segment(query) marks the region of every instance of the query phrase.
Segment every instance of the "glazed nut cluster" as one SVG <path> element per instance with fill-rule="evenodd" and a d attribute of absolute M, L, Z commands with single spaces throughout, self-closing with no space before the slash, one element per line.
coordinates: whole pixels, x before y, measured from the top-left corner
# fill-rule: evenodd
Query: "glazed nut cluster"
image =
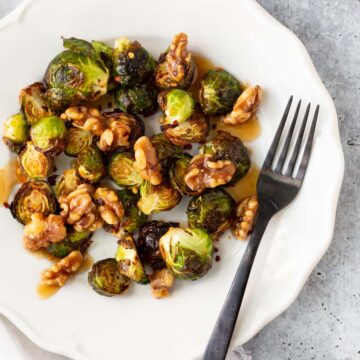
<path fill-rule="evenodd" d="M 95 190 L 93 186 L 89 184 L 82 184 L 77 187 L 77 189 L 65 196 L 61 196 L 59 200 L 60 206 L 62 210 L 60 214 L 65 220 L 67 224 L 72 225 L 76 231 L 80 232 L 86 230 L 95 231 L 101 227 L 103 222 L 99 212 L 92 198 L 95 192 Z"/>
<path fill-rule="evenodd" d="M 112 150 L 118 147 L 125 146 L 129 146 L 129 137 L 131 133 L 131 130 L 129 126 L 123 122 L 112 119 L 107 124 L 107 128 L 103 131 L 97 144 L 98 148 L 104 152 Z"/>
<path fill-rule="evenodd" d="M 124 215 L 124 210 L 122 204 L 114 191 L 104 187 L 99 187 L 94 194 L 94 198 L 101 216 L 105 223 L 112 225 L 119 225 Z"/>
<path fill-rule="evenodd" d="M 237 239 L 241 240 L 245 240 L 252 230 L 254 226 L 254 224 L 258 210 L 258 200 L 257 195 L 253 195 L 242 200 L 239 204 L 237 208 L 236 217 L 236 221 L 234 229 L 234 233 Z"/>
<path fill-rule="evenodd" d="M 52 243 L 58 242 L 62 240 L 66 237 L 67 232 L 64 223 L 64 219 L 60 216 L 52 214 L 46 217 L 44 214 L 36 213 L 31 216 L 30 222 L 25 225 L 24 232 L 24 237 L 23 239 L 25 248 L 32 251 L 39 250 L 40 248 L 44 248 L 48 246 Z"/>
<path fill-rule="evenodd" d="M 169 296 L 169 289 L 173 287 L 174 281 L 174 277 L 172 273 L 169 269 L 165 268 L 163 269 L 155 271 L 152 275 L 149 276 L 149 277 L 151 285 L 153 297 L 157 299 L 163 298 Z"/>
<path fill-rule="evenodd" d="M 189 166 L 184 178 L 185 182 L 190 189 L 195 190 L 203 190 L 206 188 L 213 188 L 228 183 L 232 178 L 234 174 L 236 169 L 234 163 L 229 160 L 220 160 L 214 161 L 212 155 L 208 154 L 199 154 L 192 159 Z"/>
<path fill-rule="evenodd" d="M 41 282 L 42 285 L 53 286 L 63 286 L 69 278 L 71 274 L 72 274 L 78 271 L 82 264 L 84 259 L 81 251 L 75 250 L 70 253 L 70 254 L 53 265 L 47 270 L 43 272 Z"/>

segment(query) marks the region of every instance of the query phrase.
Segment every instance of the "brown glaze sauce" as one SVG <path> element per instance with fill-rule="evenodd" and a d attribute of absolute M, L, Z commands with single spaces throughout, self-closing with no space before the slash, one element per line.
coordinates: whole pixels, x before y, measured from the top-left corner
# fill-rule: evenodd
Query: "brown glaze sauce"
<path fill-rule="evenodd" d="M 11 159 L 5 166 L 4 168 L 0 169 L 0 206 L 4 206 L 4 202 L 5 204 L 9 202 L 9 197 L 13 189 L 20 181 L 17 175 L 17 160 L 15 159 Z"/>

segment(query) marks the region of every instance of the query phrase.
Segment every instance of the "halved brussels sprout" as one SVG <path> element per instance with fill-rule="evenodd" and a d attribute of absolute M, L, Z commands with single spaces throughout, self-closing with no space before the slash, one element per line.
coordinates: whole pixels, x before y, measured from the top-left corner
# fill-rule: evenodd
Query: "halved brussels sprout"
<path fill-rule="evenodd" d="M 20 223 L 25 224 L 31 220 L 31 215 L 38 213 L 44 214 L 46 216 L 50 214 L 54 214 L 56 211 L 56 200 L 48 183 L 45 181 L 36 180 L 38 181 L 30 181 L 22 184 L 18 190 L 11 205 L 11 210 L 12 214 Z"/>
<path fill-rule="evenodd" d="M 222 115 L 231 111 L 235 102 L 241 93 L 240 85 L 233 75 L 224 70 L 209 70 L 204 76 L 201 81 L 200 96 L 200 102 L 203 112 L 207 115 Z"/>
<path fill-rule="evenodd" d="M 166 171 L 168 170 L 175 159 L 185 156 L 182 147 L 173 144 L 166 138 L 164 134 L 160 134 L 156 134 L 151 137 L 150 140 L 153 146 L 155 147 L 162 169 Z"/>
<path fill-rule="evenodd" d="M 49 64 L 44 77 L 44 81 L 48 89 L 46 93 L 46 99 L 53 108 L 60 109 L 70 104 L 75 104 L 83 100 L 94 101 L 106 94 L 109 77 L 109 71 L 102 60 L 97 54 L 91 44 L 86 41 L 73 38 L 63 40 L 64 47 L 68 49 L 57 55 Z"/>
<path fill-rule="evenodd" d="M 65 146 L 66 129 L 65 124 L 63 120 L 56 116 L 50 116 L 42 118 L 33 125 L 30 130 L 30 134 L 32 141 L 36 148 L 50 156 L 55 156 L 59 154 L 64 150 Z"/>
<path fill-rule="evenodd" d="M 132 42 L 125 38 L 120 38 L 115 41 L 114 48 L 113 63 L 115 80 L 122 86 L 136 86 L 145 82 L 153 76 L 156 66 L 156 62 L 151 54 L 137 41 Z"/>
<path fill-rule="evenodd" d="M 63 195 L 65 196 L 69 194 L 77 188 L 82 182 L 82 181 L 78 174 L 76 169 L 69 169 L 64 171 L 62 175 L 58 178 L 56 182 L 55 189 L 56 198 L 58 199 Z"/>
<path fill-rule="evenodd" d="M 142 177 L 139 174 L 135 169 L 133 165 L 134 157 L 132 153 L 126 152 L 120 152 L 114 154 L 110 156 L 107 168 L 107 172 L 109 176 L 117 185 L 122 186 L 126 186 L 135 187 L 140 186 L 143 181 Z"/>
<path fill-rule="evenodd" d="M 47 247 L 47 251 L 52 255 L 58 258 L 63 258 L 70 254 L 73 250 L 80 250 L 83 254 L 87 249 L 91 242 L 90 240 L 93 233 L 89 231 L 76 232 L 73 228 L 67 232 L 67 237 L 63 240 L 59 242 L 53 243 Z"/>
<path fill-rule="evenodd" d="M 66 140 L 65 153 L 67 156 L 74 157 L 78 156 L 80 152 L 93 144 L 93 135 L 91 132 L 75 127 L 71 127 L 67 132 Z"/>
<path fill-rule="evenodd" d="M 195 280 L 205 275 L 210 269 L 212 265 L 213 249 L 213 245 L 212 240 L 208 234 L 204 229 L 186 229 L 171 227 L 166 234 L 161 237 L 159 245 L 162 256 L 167 266 L 178 278 Z"/>
<path fill-rule="evenodd" d="M 193 190 L 188 187 L 184 179 L 185 175 L 187 172 L 192 156 L 188 155 L 176 160 L 172 165 L 169 173 L 170 177 L 170 181 L 173 187 L 182 195 L 186 195 L 190 196 L 199 195 L 203 190 Z"/>
<path fill-rule="evenodd" d="M 124 275 L 138 283 L 142 284 L 146 284 L 149 282 L 144 270 L 143 266 L 138 255 L 134 240 L 130 234 L 118 240 L 118 247 L 116 253 L 115 258 L 118 263 L 118 269 L 120 273 Z"/>
<path fill-rule="evenodd" d="M 174 222 L 152 221 L 143 225 L 140 230 L 138 240 L 138 249 L 139 255 L 142 261 L 151 265 L 153 269 L 161 269 L 166 267 L 166 266 L 160 252 L 159 245 L 160 238 L 168 231 L 170 227 L 177 227 L 180 225 Z"/>
<path fill-rule="evenodd" d="M 235 213 L 235 203 L 231 196 L 224 191 L 218 188 L 206 190 L 202 195 L 193 197 L 190 201 L 187 208 L 187 217 L 190 228 L 202 228 L 206 230 L 211 237 L 216 238 L 228 229 L 231 225 L 234 219 Z"/>
<path fill-rule="evenodd" d="M 18 158 L 18 161 L 21 168 L 28 177 L 32 179 L 41 179 L 46 178 L 51 175 L 54 166 L 53 159 L 48 156 L 37 150 L 32 142 L 28 141 L 25 148 L 21 152 Z"/>
<path fill-rule="evenodd" d="M 10 151 L 17 153 L 19 152 L 23 144 L 28 140 L 29 136 L 29 128 L 28 124 L 21 113 L 14 115 L 7 119 L 4 124 L 3 141 L 8 147 Z"/>
<path fill-rule="evenodd" d="M 140 187 L 140 199 L 137 204 L 139 209 L 144 213 L 148 215 L 162 211 L 170 210 L 176 206 L 180 202 L 181 198 L 180 193 L 173 188 L 169 183 L 163 182 L 159 185 L 153 185 L 148 181 L 144 181 Z"/>
<path fill-rule="evenodd" d="M 205 116 L 200 109 L 195 109 L 194 113 L 189 119 L 182 123 L 176 126 L 172 126 L 168 125 L 162 126 L 162 130 L 165 135 L 173 144 L 182 146 L 187 145 L 191 143 L 197 142 L 201 142 L 205 140 L 208 134 L 209 130 L 209 123 Z"/>
<path fill-rule="evenodd" d="M 80 176 L 84 179 L 89 181 L 96 182 L 100 180 L 106 173 L 105 166 L 104 166 L 102 154 L 99 149 L 94 146 L 89 146 L 80 152 L 77 159 L 77 170 Z"/>
<path fill-rule="evenodd" d="M 229 160 L 233 162 L 236 167 L 236 171 L 232 180 L 232 181 L 226 185 L 230 185 L 233 184 L 241 178 L 247 173 L 250 168 L 251 163 L 249 154 L 246 148 L 240 139 L 232 135 L 225 131 L 218 131 L 216 135 L 213 139 L 209 141 L 200 148 L 200 153 L 214 155 L 214 161 L 221 160 Z"/>
<path fill-rule="evenodd" d="M 19 96 L 19 100 L 22 112 L 25 118 L 30 125 L 34 124 L 40 119 L 44 117 L 53 115 L 53 113 L 49 107 L 45 100 L 45 88 L 43 84 L 39 82 L 36 82 L 21 90 Z"/>
<path fill-rule="evenodd" d="M 178 89 L 174 89 L 159 94 L 159 104 L 161 108 L 164 112 L 165 116 L 162 121 L 162 125 L 178 125 L 189 119 L 192 114 L 193 114 L 195 106 L 195 102 L 190 93 L 184 90 Z"/>
<path fill-rule="evenodd" d="M 158 107 L 157 100 L 157 93 L 155 89 L 151 85 L 147 84 L 143 84 L 138 86 L 132 87 L 121 87 L 116 90 L 115 96 L 115 100 L 118 107 L 123 111 L 129 113 L 136 114 L 140 114 L 146 116 L 152 115 L 156 112 Z"/>
<path fill-rule="evenodd" d="M 95 291 L 101 295 L 107 296 L 111 296 L 118 295 L 124 292 L 129 286 L 130 282 L 129 278 L 123 275 L 119 272 L 118 267 L 117 261 L 113 258 L 109 258 L 97 262 L 93 264 L 92 269 L 88 274 L 88 282 L 93 289 Z"/>

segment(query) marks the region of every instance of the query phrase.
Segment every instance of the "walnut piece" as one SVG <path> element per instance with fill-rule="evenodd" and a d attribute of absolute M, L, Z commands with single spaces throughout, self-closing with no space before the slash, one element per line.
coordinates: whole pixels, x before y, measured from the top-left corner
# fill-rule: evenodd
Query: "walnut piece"
<path fill-rule="evenodd" d="M 238 240 L 245 240 L 252 230 L 253 230 L 254 224 L 258 210 L 258 200 L 257 195 L 253 195 L 246 198 L 240 202 L 237 208 L 236 216 L 236 220 L 234 228 L 234 233 Z"/>
<path fill-rule="evenodd" d="M 64 120 L 68 120 L 72 121 L 73 125 L 80 128 L 90 132 L 99 137 L 103 132 L 105 127 L 103 118 L 101 117 L 100 113 L 97 109 L 93 108 L 88 108 L 85 106 L 70 106 L 60 117 Z"/>
<path fill-rule="evenodd" d="M 236 169 L 234 163 L 229 160 L 220 160 L 214 161 L 212 154 L 199 154 L 192 159 L 189 166 L 187 171 L 184 177 L 185 182 L 190 189 L 195 191 L 198 190 L 204 190 L 207 188 L 213 188 L 228 183 L 232 178 L 234 174 Z"/>
<path fill-rule="evenodd" d="M 162 171 L 160 163 L 157 154 L 156 150 L 148 137 L 142 135 L 136 142 L 134 146 L 135 156 L 134 167 L 139 173 L 142 178 L 149 181 L 153 185 L 159 185 L 162 181 Z"/>
<path fill-rule="evenodd" d="M 114 119 L 110 119 L 106 125 L 107 127 L 100 136 L 100 139 L 97 144 L 100 150 L 105 151 L 109 151 L 121 146 L 128 146 L 130 145 L 129 141 L 129 137 L 131 133 L 131 129 L 127 123 Z"/>
<path fill-rule="evenodd" d="M 70 254 L 53 265 L 47 270 L 43 272 L 41 281 L 41 285 L 56 286 L 63 286 L 69 278 L 71 274 L 75 273 L 79 269 L 83 262 L 83 254 L 78 250 L 74 250 Z"/>
<path fill-rule="evenodd" d="M 122 204 L 119 199 L 115 191 L 109 189 L 104 187 L 101 187 L 96 190 L 94 197 L 95 201 L 98 206 L 99 211 L 103 220 L 108 224 L 113 225 L 118 225 L 121 221 L 124 215 L 124 210 Z"/>
<path fill-rule="evenodd" d="M 151 275 L 149 277 L 151 283 L 152 293 L 153 297 L 157 299 L 163 298 L 169 296 L 169 289 L 173 286 L 174 282 L 174 277 L 172 273 L 169 269 L 163 268 L 165 269 L 158 270 L 156 271 Z"/>
<path fill-rule="evenodd" d="M 226 124 L 234 125 L 243 123 L 250 119 L 251 117 L 256 111 L 260 103 L 262 96 L 262 88 L 258 85 L 258 86 L 246 88 L 236 101 L 234 105 L 233 109 L 231 113 L 224 117 L 223 122 Z"/>
<path fill-rule="evenodd" d="M 92 198 L 95 192 L 95 190 L 93 186 L 89 184 L 81 184 L 76 189 L 66 196 L 61 196 L 59 200 L 62 211 L 60 215 L 65 219 L 68 224 L 73 225 L 74 229 L 79 232 L 86 230 L 95 231 L 102 226 L 102 219 L 98 210 Z"/>
<path fill-rule="evenodd" d="M 67 232 L 64 223 L 64 219 L 60 216 L 51 214 L 47 217 L 41 213 L 36 213 L 31 216 L 31 221 L 25 225 L 24 232 L 24 237 L 23 239 L 25 248 L 34 251 L 43 248 L 48 247 L 52 243 L 58 242 L 62 240 L 66 237 Z"/>

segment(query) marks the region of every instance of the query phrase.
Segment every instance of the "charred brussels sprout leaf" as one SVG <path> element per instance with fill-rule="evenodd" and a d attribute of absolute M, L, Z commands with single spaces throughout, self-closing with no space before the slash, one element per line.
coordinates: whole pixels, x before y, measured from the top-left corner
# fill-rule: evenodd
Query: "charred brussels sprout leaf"
<path fill-rule="evenodd" d="M 188 205 L 187 212 L 188 223 L 191 228 L 203 228 L 208 232 L 211 237 L 215 238 L 222 234 L 226 230 L 230 227 L 233 221 L 235 212 L 235 204 L 231 196 L 221 189 L 209 189 L 199 196 L 196 196 L 191 199 Z"/>
<path fill-rule="evenodd" d="M 76 169 L 67 169 L 69 170 L 65 170 L 63 174 L 58 178 L 56 182 L 55 189 L 56 198 L 58 199 L 63 195 L 67 195 L 73 191 L 83 182 L 77 173 Z"/>
<path fill-rule="evenodd" d="M 8 147 L 10 151 L 17 153 L 19 152 L 22 146 L 27 140 L 29 136 L 29 128 L 28 124 L 21 113 L 14 115 L 7 119 L 4 124 L 3 141 Z"/>
<path fill-rule="evenodd" d="M 204 76 L 201 82 L 200 95 L 200 104 L 205 114 L 210 115 L 222 115 L 231 111 L 234 104 L 237 99 L 241 94 L 241 90 L 238 82 L 231 74 L 224 70 L 209 70 Z"/>
<path fill-rule="evenodd" d="M 115 257 L 118 264 L 118 269 L 120 273 L 124 275 L 138 283 L 143 284 L 147 284 L 148 280 L 146 275 L 142 264 L 138 255 L 134 240 L 130 234 L 118 240 L 118 246 Z"/>
<path fill-rule="evenodd" d="M 124 37 L 115 41 L 113 57 L 114 79 L 122 86 L 136 86 L 145 82 L 153 76 L 156 66 L 156 62 L 151 54 L 137 41 L 132 42 Z"/>
<path fill-rule="evenodd" d="M 80 176 L 84 179 L 89 181 L 96 182 L 100 180 L 106 173 L 105 168 L 100 150 L 93 146 L 90 146 L 81 151 L 77 159 L 77 170 Z"/>
<path fill-rule="evenodd" d="M 102 60 L 108 69 L 111 70 L 112 68 L 112 58 L 113 50 L 111 47 L 104 43 L 100 41 L 92 41 L 91 44 L 97 56 L 102 59 Z"/>
<path fill-rule="evenodd" d="M 249 154 L 246 148 L 240 139 L 224 131 L 218 131 L 216 135 L 213 139 L 202 146 L 200 150 L 201 153 L 214 155 L 214 160 L 229 160 L 233 162 L 236 167 L 236 171 L 234 176 L 232 180 L 228 185 L 230 185 L 234 183 L 244 176 L 248 171 L 251 164 Z"/>
<path fill-rule="evenodd" d="M 28 177 L 32 179 L 42 179 L 50 176 L 53 170 L 53 160 L 48 156 L 37 150 L 32 142 L 26 142 L 26 147 L 22 150 L 18 158 L 19 163 L 21 168 Z"/>
<path fill-rule="evenodd" d="M 159 241 L 162 236 L 168 231 L 170 227 L 178 227 L 180 224 L 173 222 L 151 221 L 143 225 L 140 230 L 138 240 L 138 249 L 139 255 L 142 261 L 151 265 L 155 269 L 161 269 L 166 267 L 161 255 L 159 247 Z"/>
<path fill-rule="evenodd" d="M 46 215 L 52 214 L 56 212 L 56 200 L 54 196 L 50 187 L 46 181 L 30 181 L 22 184 L 17 192 L 11 205 L 11 211 L 13 215 L 20 223 L 25 224 L 30 221 L 32 214 L 39 213 Z"/>
<path fill-rule="evenodd" d="M 130 283 L 129 278 L 123 275 L 119 272 L 118 267 L 117 261 L 113 258 L 109 258 L 97 262 L 93 264 L 92 269 L 88 274 L 88 281 L 93 290 L 102 295 L 107 296 L 111 296 L 118 295 L 122 293 L 128 288 Z"/>
<path fill-rule="evenodd" d="M 72 127 L 67 132 L 66 140 L 65 153 L 67 156 L 74 157 L 78 156 L 80 152 L 93 144 L 93 134 L 83 129 Z"/>
<path fill-rule="evenodd" d="M 159 185 L 153 185 L 148 181 L 144 181 L 140 187 L 140 199 L 137 204 L 140 210 L 144 213 L 148 215 L 162 211 L 169 210 L 173 208 L 179 203 L 181 199 L 181 195 L 168 183 L 164 182 Z"/>
<path fill-rule="evenodd" d="M 123 111 L 128 113 L 139 114 L 146 116 L 151 115 L 155 113 L 158 107 L 157 100 L 157 93 L 155 89 L 151 86 L 147 84 L 143 84 L 138 86 L 129 88 L 129 87 L 121 88 L 123 87 L 118 88 L 115 94 L 115 100 L 118 107 Z"/>
<path fill-rule="evenodd" d="M 45 117 L 41 119 L 35 124 L 31 127 L 30 134 L 32 141 L 36 148 L 45 153 L 51 156 L 57 155 L 63 151 L 65 146 L 66 128 L 63 120 L 56 116 L 52 116 L 48 117 Z"/>
<path fill-rule="evenodd" d="M 34 124 L 40 119 L 44 117 L 54 115 L 45 100 L 45 89 L 43 83 L 37 82 L 21 90 L 19 96 L 19 100 L 22 112 L 25 118 L 30 125 Z"/>
<path fill-rule="evenodd" d="M 160 242 L 160 250 L 163 258 L 168 268 L 179 278 L 195 280 L 205 275 L 210 269 L 212 264 L 213 250 L 212 240 L 204 229 L 184 229 L 171 227 L 166 234 L 161 237 Z"/>
<path fill-rule="evenodd" d="M 109 160 L 107 168 L 107 172 L 110 177 L 117 185 L 122 186 L 128 186 L 135 187 L 139 186 L 143 181 L 142 177 L 139 174 L 135 169 L 133 165 L 134 158 L 131 153 L 124 152 L 120 152 L 112 155 Z"/>

